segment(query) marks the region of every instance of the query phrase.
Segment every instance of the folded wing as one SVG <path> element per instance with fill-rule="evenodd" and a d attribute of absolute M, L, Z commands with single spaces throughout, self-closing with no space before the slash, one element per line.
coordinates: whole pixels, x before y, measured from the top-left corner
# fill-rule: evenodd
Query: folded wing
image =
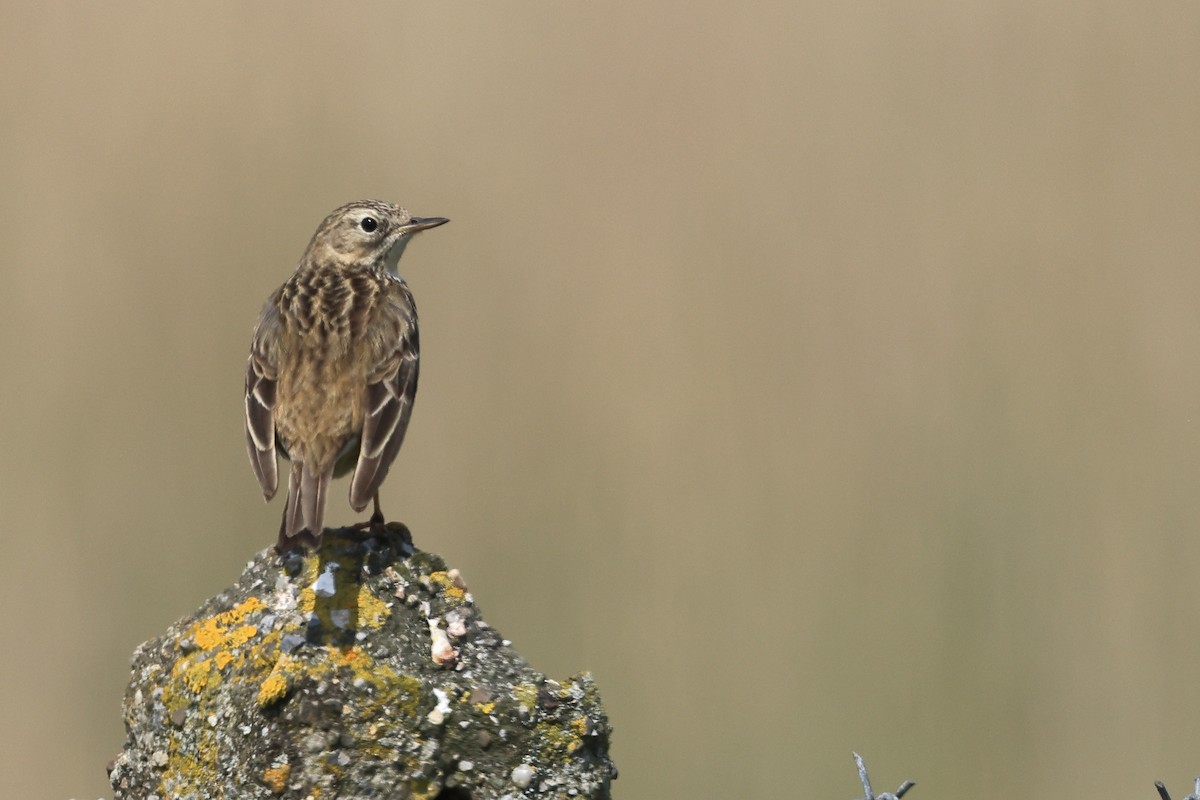
<path fill-rule="evenodd" d="M 278 487 L 278 466 L 276 452 L 274 414 L 277 392 L 275 356 L 278 333 L 278 313 L 273 296 L 265 307 L 255 328 L 245 381 L 245 423 L 248 452 L 252 466 L 267 500 L 274 496 Z"/>
<path fill-rule="evenodd" d="M 350 504 L 357 511 L 362 511 L 376 494 L 402 444 L 411 414 L 417 388 L 419 365 L 419 343 L 415 312 L 410 295 L 402 283 L 391 286 L 389 302 L 383 304 L 380 318 L 376 324 L 377 337 L 372 344 L 377 353 L 367 377 L 363 427 L 360 443 L 360 452 L 350 487 Z"/>

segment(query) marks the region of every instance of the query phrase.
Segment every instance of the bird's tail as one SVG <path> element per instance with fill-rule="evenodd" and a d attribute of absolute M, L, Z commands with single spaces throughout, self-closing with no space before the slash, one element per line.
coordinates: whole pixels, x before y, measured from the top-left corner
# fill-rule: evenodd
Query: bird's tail
<path fill-rule="evenodd" d="M 318 474 L 303 462 L 293 462 L 290 471 L 288 496 L 276 550 L 282 553 L 299 547 L 312 551 L 320 547 L 324 528 L 323 523 L 329 484 L 332 478 L 332 468 Z"/>

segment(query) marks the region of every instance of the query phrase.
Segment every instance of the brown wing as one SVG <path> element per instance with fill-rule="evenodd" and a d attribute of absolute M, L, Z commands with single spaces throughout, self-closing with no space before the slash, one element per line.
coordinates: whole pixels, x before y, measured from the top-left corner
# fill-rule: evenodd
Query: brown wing
<path fill-rule="evenodd" d="M 278 351 L 279 323 L 276 292 L 267 302 L 254 329 L 245 382 L 245 421 L 247 444 L 250 461 L 267 500 L 274 496 L 278 487 L 278 468 L 275 439 L 274 409 L 276 404 L 276 355 Z"/>
<path fill-rule="evenodd" d="M 371 368 L 368 372 L 364 422 L 360 443 L 360 452 L 350 487 L 350 504 L 357 511 L 362 511 L 376 494 L 402 444 L 410 417 L 417 388 L 419 365 L 419 340 L 415 307 L 411 295 L 403 284 L 389 282 L 386 301 L 380 306 L 380 316 L 372 323 L 371 346 L 374 354 Z"/>

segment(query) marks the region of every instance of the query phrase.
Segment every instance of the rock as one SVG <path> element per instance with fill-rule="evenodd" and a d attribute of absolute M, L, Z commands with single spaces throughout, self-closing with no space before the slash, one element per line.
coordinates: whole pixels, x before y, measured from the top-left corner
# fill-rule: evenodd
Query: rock
<path fill-rule="evenodd" d="M 319 553 L 281 557 L 266 549 L 248 564 L 238 583 L 136 650 L 124 706 L 127 742 L 109 769 L 116 800 L 142 800 L 153 795 L 190 800 L 206 798 L 365 797 L 498 799 L 528 787 L 536 774 L 541 798 L 609 798 L 615 767 L 608 755 L 610 727 L 592 678 L 586 672 L 559 684 L 534 671 L 481 616 L 461 576 L 436 556 L 413 549 L 407 529 L 395 524 L 368 536 L 350 529 L 328 531 Z"/>

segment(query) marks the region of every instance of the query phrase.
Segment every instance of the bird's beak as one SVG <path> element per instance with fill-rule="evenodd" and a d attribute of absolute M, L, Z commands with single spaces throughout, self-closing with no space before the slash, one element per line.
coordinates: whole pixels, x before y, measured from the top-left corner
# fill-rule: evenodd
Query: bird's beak
<path fill-rule="evenodd" d="M 450 221 L 449 219 L 440 217 L 428 217 L 424 218 L 416 217 L 412 217 L 408 223 L 400 227 L 399 230 L 407 234 L 413 233 L 442 225 Z"/>

